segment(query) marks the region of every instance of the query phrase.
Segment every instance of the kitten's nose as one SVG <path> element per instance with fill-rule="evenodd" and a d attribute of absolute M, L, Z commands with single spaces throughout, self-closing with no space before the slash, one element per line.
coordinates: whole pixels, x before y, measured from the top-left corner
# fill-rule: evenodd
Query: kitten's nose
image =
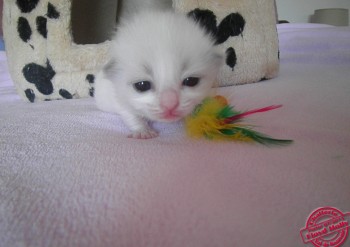
<path fill-rule="evenodd" d="M 174 90 L 167 90 L 162 93 L 160 99 L 160 105 L 163 110 L 171 111 L 177 108 L 179 104 L 179 100 L 178 93 Z"/>

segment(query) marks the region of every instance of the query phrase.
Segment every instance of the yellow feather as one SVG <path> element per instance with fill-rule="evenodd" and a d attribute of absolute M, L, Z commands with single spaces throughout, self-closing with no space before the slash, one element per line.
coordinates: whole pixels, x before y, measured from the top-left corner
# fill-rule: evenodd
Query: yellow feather
<path fill-rule="evenodd" d="M 217 114 L 223 106 L 223 102 L 218 101 L 214 98 L 207 98 L 194 110 L 193 114 L 186 118 L 185 122 L 188 135 L 197 138 L 201 138 L 204 134 L 214 132 L 218 133 L 221 126 L 220 120 L 217 119 Z"/>
<path fill-rule="evenodd" d="M 240 122 L 241 118 L 254 113 L 267 111 L 277 108 L 281 106 L 272 106 L 246 112 L 241 113 L 234 110 L 233 107 L 229 106 L 227 100 L 221 96 L 216 96 L 212 98 L 207 98 L 199 105 L 195 108 L 192 114 L 185 119 L 186 130 L 188 135 L 195 138 L 200 138 L 205 137 L 211 140 L 229 140 L 249 142 L 256 142 L 267 145 L 284 145 L 292 143 L 292 140 L 285 140 L 275 139 L 251 129 L 251 126 L 242 124 Z"/>
<path fill-rule="evenodd" d="M 225 135 L 220 131 L 225 130 L 232 129 L 236 127 L 242 127 L 243 125 L 239 124 L 225 123 L 217 118 L 218 113 L 227 105 L 227 100 L 221 96 L 217 96 L 213 98 L 208 98 L 203 101 L 201 105 L 197 106 L 192 115 L 186 118 L 185 121 L 187 133 L 190 136 L 196 138 L 200 138 L 204 136 L 212 140 L 233 140 L 244 141 L 249 142 L 253 140 L 239 132 L 239 131 L 233 135 Z"/>

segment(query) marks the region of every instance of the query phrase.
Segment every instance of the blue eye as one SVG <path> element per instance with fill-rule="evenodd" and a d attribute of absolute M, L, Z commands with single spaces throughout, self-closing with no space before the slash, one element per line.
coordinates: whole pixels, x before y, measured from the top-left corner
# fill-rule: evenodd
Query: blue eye
<path fill-rule="evenodd" d="M 185 79 L 182 83 L 184 86 L 193 87 L 197 85 L 199 83 L 200 79 L 196 77 L 189 77 Z"/>
<path fill-rule="evenodd" d="M 133 84 L 133 85 L 136 91 L 141 92 L 145 92 L 151 89 L 152 87 L 152 86 L 151 82 L 147 81 L 141 81 L 139 82 Z"/>

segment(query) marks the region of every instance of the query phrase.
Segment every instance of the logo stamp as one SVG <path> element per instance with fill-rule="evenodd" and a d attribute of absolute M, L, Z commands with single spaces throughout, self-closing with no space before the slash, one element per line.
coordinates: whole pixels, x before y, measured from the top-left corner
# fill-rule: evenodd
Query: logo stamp
<path fill-rule="evenodd" d="M 350 221 L 350 212 L 344 213 L 338 209 L 333 207 L 323 207 L 317 209 L 311 213 L 306 222 L 306 226 L 300 230 L 300 234 L 302 239 L 305 244 L 311 243 L 316 247 L 340 247 L 347 239 L 349 233 Z"/>

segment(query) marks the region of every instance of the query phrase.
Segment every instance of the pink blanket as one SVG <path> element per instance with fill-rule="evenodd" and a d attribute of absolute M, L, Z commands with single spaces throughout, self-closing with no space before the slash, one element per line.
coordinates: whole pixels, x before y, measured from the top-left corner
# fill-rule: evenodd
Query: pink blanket
<path fill-rule="evenodd" d="M 257 126 L 258 130 L 278 138 L 292 138 L 295 142 L 292 146 L 273 148 L 242 143 L 200 141 L 186 138 L 182 123 L 154 125 L 161 133 L 159 138 L 143 141 L 126 138 L 126 129 L 118 116 L 98 111 L 92 99 L 55 101 L 30 104 L 21 101 L 17 95 L 7 72 L 5 54 L 1 54 L 0 81 L 0 247 L 84 246 L 91 247 L 199 246 L 231 246 L 248 247 L 257 246 L 288 247 L 305 246 L 300 234 L 310 213 L 319 207 L 332 206 L 344 212 L 350 212 L 350 29 L 319 25 L 284 25 L 278 26 L 281 53 L 281 70 L 278 78 L 254 84 L 222 88 L 217 90 L 231 99 L 231 103 L 241 110 L 263 107 L 274 104 L 283 104 L 283 108 L 250 117 L 249 122 Z M 349 238 L 344 246 L 350 244 Z"/>

